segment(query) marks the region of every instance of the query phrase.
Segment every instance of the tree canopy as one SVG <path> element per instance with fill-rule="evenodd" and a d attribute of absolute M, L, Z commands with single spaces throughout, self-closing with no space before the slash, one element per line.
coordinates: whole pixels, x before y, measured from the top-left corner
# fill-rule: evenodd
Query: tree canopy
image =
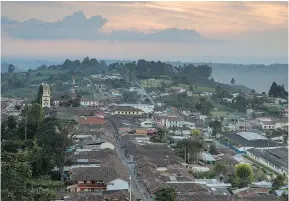
<path fill-rule="evenodd" d="M 235 173 L 234 180 L 233 184 L 239 188 L 241 188 L 245 187 L 249 184 L 251 184 L 254 180 L 254 174 L 252 166 L 249 164 L 237 164 L 235 168 Z"/>
<path fill-rule="evenodd" d="M 159 189 L 158 189 L 155 194 L 155 200 L 158 201 L 177 201 L 177 194 L 174 188 L 172 187 L 164 187 Z"/>
<path fill-rule="evenodd" d="M 287 100 L 288 98 L 288 93 L 285 89 L 284 85 L 277 85 L 277 83 L 275 82 L 273 82 L 270 88 L 268 93 L 269 97 L 279 98 L 283 98 Z"/>

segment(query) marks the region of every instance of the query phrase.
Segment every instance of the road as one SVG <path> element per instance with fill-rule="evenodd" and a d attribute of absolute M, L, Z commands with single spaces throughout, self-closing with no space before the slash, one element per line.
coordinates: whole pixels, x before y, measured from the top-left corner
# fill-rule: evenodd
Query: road
<path fill-rule="evenodd" d="M 156 104 L 152 98 L 141 85 L 139 82 L 140 81 L 135 81 L 135 83 L 138 87 L 142 89 L 143 93 L 148 97 L 152 105 L 153 104 L 155 107 L 156 105 Z"/>
<path fill-rule="evenodd" d="M 122 144 L 121 138 L 116 127 L 115 126 L 113 122 L 109 117 L 108 120 L 108 121 L 110 125 L 108 127 L 108 132 L 112 134 L 115 138 L 116 140 L 116 150 L 118 154 L 118 155 L 122 161 L 127 167 L 129 172 L 129 175 L 131 175 L 131 178 L 132 192 L 135 198 L 140 199 L 143 201 L 150 201 L 152 200 L 149 195 L 149 194 L 142 184 L 140 184 L 137 178 L 135 167 L 134 163 L 133 162 L 130 157 L 126 157 L 125 154 L 125 148 L 122 147 L 123 143 Z"/>

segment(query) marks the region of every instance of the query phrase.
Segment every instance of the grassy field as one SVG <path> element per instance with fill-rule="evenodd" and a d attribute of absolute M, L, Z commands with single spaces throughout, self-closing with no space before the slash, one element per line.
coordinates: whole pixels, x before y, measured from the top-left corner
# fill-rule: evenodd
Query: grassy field
<path fill-rule="evenodd" d="M 204 86 L 200 86 L 192 85 L 193 89 L 194 94 L 195 93 L 210 92 L 215 92 L 215 89 L 208 87 Z M 180 84 L 176 85 L 179 87 L 181 87 L 187 90 L 190 90 L 190 85 Z"/>
<path fill-rule="evenodd" d="M 142 87 L 147 88 L 152 88 L 159 87 L 161 86 L 161 82 L 168 83 L 172 82 L 171 81 L 166 79 L 143 79 L 145 80 L 140 80 L 140 82 L 142 86 Z"/>

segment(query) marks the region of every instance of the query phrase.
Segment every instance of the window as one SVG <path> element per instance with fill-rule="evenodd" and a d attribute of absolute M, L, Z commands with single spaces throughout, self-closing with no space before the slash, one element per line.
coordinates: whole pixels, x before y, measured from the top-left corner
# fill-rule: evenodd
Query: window
<path fill-rule="evenodd" d="M 88 181 L 84 180 L 84 184 L 88 183 L 86 182 Z"/>

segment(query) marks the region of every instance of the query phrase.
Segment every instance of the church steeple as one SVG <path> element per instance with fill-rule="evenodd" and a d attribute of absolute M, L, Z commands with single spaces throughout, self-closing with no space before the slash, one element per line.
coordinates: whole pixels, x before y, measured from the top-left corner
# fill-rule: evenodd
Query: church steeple
<path fill-rule="evenodd" d="M 50 86 L 46 83 L 44 84 L 42 84 L 43 90 L 42 98 L 41 99 L 42 107 L 49 107 L 50 109 L 50 94 L 51 96 L 50 91 Z"/>

